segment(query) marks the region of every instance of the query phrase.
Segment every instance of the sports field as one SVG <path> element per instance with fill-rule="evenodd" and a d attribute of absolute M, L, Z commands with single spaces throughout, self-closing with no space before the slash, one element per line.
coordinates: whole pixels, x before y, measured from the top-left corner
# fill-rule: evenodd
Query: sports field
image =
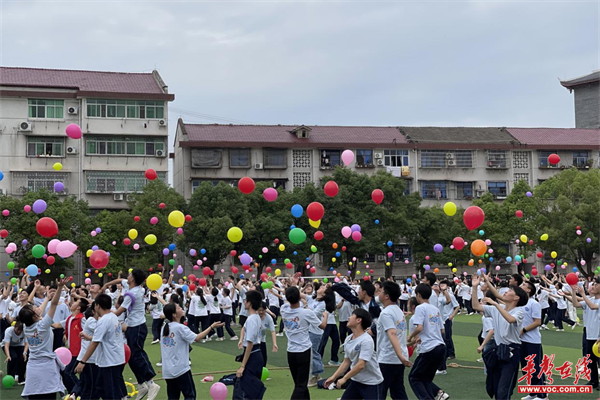
<path fill-rule="evenodd" d="M 481 328 L 481 317 L 476 315 L 468 316 L 461 314 L 456 317 L 453 334 L 456 351 L 456 359 L 450 362 L 447 376 L 436 376 L 435 383 L 448 393 L 452 399 L 487 399 L 483 364 L 475 362 L 479 356 L 476 351 L 478 344 L 476 337 Z M 209 389 L 212 383 L 203 383 L 202 379 L 208 375 L 213 375 L 216 382 L 224 375 L 235 372 L 239 366 L 233 359 L 241 351 L 237 349 L 237 341 L 229 341 L 227 336 L 224 342 L 212 342 L 193 344 L 194 349 L 191 354 L 192 362 L 192 371 L 195 377 L 198 399 L 210 399 Z M 277 337 L 279 349 L 279 353 L 272 353 L 270 337 L 268 334 L 268 367 L 271 379 L 265 382 L 267 389 L 264 399 L 283 400 L 289 398 L 293 388 L 293 382 L 286 365 L 286 337 Z M 568 327 L 564 332 L 542 331 L 544 351 L 547 355 L 555 354 L 554 365 L 559 368 L 566 360 L 572 362 L 574 367 L 581 356 L 581 347 L 582 327 L 577 327 L 573 330 Z M 148 336 L 146 349 L 157 373 L 157 379 L 161 377 L 160 368 L 154 365 L 160 360 L 160 344 L 151 345 L 152 336 Z M 336 399 L 341 397 L 342 391 L 319 390 L 315 387 L 311 389 L 311 399 Z M 549 395 L 550 399 L 572 400 L 595 399 L 599 397 L 599 391 L 592 394 L 562 394 Z M 22 387 L 16 385 L 9 389 L 0 388 L 0 400 L 19 399 Z M 574 378 L 561 380 L 559 375 L 553 375 L 555 385 L 572 385 Z M 161 387 L 161 391 L 157 399 L 166 400 L 166 386 L 161 378 L 156 380 Z M 133 375 L 127 366 L 125 370 L 125 381 L 134 383 Z M 405 375 L 405 384 L 410 399 L 416 399 L 407 382 L 408 371 Z M 334 372 L 334 367 L 326 367 L 324 377 Z M 512 399 L 518 399 L 526 395 L 517 394 L 515 389 Z M 324 357 L 325 364 L 329 361 L 329 346 Z M 4 354 L 2 357 L 1 369 L 5 372 Z M 232 386 L 228 386 L 230 400 L 232 393 Z M 234 327 L 235 332 L 239 332 L 239 327 Z M 584 378 L 580 384 L 586 384 Z"/>

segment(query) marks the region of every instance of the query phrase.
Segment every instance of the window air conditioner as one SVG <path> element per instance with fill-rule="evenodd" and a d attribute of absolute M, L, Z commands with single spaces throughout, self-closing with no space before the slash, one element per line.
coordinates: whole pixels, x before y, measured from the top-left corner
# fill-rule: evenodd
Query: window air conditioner
<path fill-rule="evenodd" d="M 69 107 L 67 111 L 68 111 L 68 114 L 73 115 L 77 115 L 78 113 L 78 107 Z"/>
<path fill-rule="evenodd" d="M 258 170 L 263 169 L 263 163 L 255 163 L 255 164 L 254 168 Z"/>
<path fill-rule="evenodd" d="M 167 125 L 167 120 L 165 119 L 160 119 L 158 122 L 159 126 L 162 127 L 166 127 Z"/>
<path fill-rule="evenodd" d="M 455 157 L 454 153 L 446 153 L 445 158 L 449 160 L 450 159 L 454 159 Z"/>
<path fill-rule="evenodd" d="M 155 152 L 155 156 L 158 157 L 165 157 L 166 154 L 164 150 L 156 150 Z"/>
<path fill-rule="evenodd" d="M 18 131 L 27 132 L 28 132 L 32 131 L 32 125 L 31 123 L 27 121 L 24 121 L 19 124 Z"/>
<path fill-rule="evenodd" d="M 124 194 L 120 193 L 115 193 L 113 196 L 114 201 L 123 201 L 124 199 Z"/>
<path fill-rule="evenodd" d="M 375 152 L 374 154 L 374 158 L 377 159 L 381 159 L 383 156 L 381 152 Z"/>
<path fill-rule="evenodd" d="M 448 159 L 447 162 L 447 166 L 450 167 L 456 167 L 456 161 L 453 159 Z"/>
<path fill-rule="evenodd" d="M 74 146 L 70 146 L 66 148 L 66 153 L 70 155 L 74 155 L 78 153 L 78 149 Z"/>

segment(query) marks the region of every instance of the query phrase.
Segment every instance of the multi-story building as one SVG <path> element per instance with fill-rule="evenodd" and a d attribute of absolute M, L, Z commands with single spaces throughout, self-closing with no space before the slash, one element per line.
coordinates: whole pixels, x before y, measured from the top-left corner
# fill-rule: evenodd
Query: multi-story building
<path fill-rule="evenodd" d="M 567 88 L 570 92 L 574 92 L 575 124 L 576 128 L 600 128 L 600 69 L 584 76 L 560 82 L 563 87 Z"/>

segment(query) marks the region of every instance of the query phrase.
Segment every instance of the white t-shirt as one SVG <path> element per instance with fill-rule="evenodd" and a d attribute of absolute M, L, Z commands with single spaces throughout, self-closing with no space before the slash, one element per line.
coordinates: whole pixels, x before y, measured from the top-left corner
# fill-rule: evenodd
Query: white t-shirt
<path fill-rule="evenodd" d="M 144 296 L 145 292 L 144 288 L 140 286 L 137 286 L 133 288 L 128 290 L 127 293 L 131 294 L 135 298 L 135 302 L 132 307 L 132 298 L 128 295 L 124 296 L 124 299 L 121 307 L 124 307 L 127 311 L 127 315 L 126 322 L 129 327 L 135 327 L 140 325 L 146 323 L 145 314 L 145 309 Z M 128 310 L 131 306 L 131 311 Z"/>
<path fill-rule="evenodd" d="M 195 341 L 197 335 L 186 326 L 180 323 L 174 322 L 169 322 L 169 336 L 163 336 L 164 326 L 161 330 L 160 340 L 161 348 L 162 371 L 164 379 L 173 379 L 182 375 L 190 370 L 189 359 L 189 345 Z"/>
<path fill-rule="evenodd" d="M 584 325 L 586 329 L 586 340 L 597 340 L 600 336 L 600 308 L 594 310 L 589 308 L 586 302 L 582 301 L 580 304 L 583 310 Z M 600 298 L 589 298 L 594 303 L 600 305 Z"/>
<path fill-rule="evenodd" d="M 400 300 L 408 300 L 410 296 L 407 285 L 405 284 L 401 284 L 400 286 L 399 284 L 401 291 Z"/>
<path fill-rule="evenodd" d="M 9 304 L 11 301 L 10 296 L 9 296 L 5 299 L 0 298 L 0 314 L 2 314 L 2 317 L 6 317 L 8 315 L 9 311 Z"/>
<path fill-rule="evenodd" d="M 469 301 L 472 299 L 471 292 L 471 287 L 463 283 L 462 285 L 461 283 L 461 290 L 462 296 L 464 301 Z"/>
<path fill-rule="evenodd" d="M 281 314 L 287 338 L 288 338 L 287 351 L 291 353 L 300 353 L 312 348 L 312 343 L 308 334 L 310 325 L 320 325 L 320 321 L 312 310 L 305 309 L 300 307 L 292 309 L 288 302 L 281 307 Z"/>
<path fill-rule="evenodd" d="M 325 307 L 325 303 L 314 300 L 311 307 L 311 305 L 308 306 L 308 309 L 312 309 L 314 311 L 315 315 L 319 321 L 323 321 L 323 313 L 326 312 Z M 313 334 L 321 335 L 325 332 L 317 326 L 311 324 L 309 327 L 309 332 Z"/>
<path fill-rule="evenodd" d="M 155 304 L 151 304 L 149 307 L 150 312 L 153 319 L 160 319 L 162 314 L 163 314 L 163 304 L 159 301 Z"/>
<path fill-rule="evenodd" d="M 482 323 L 483 327 L 481 336 L 484 340 L 487 335 L 489 331 L 493 329 L 493 322 L 492 318 L 484 316 L 482 316 Z"/>
<path fill-rule="evenodd" d="M 231 298 L 228 296 L 226 296 L 221 299 L 220 304 L 223 310 L 223 314 L 226 315 L 232 316 L 233 315 L 232 302 Z"/>
<path fill-rule="evenodd" d="M 347 322 L 352 313 L 353 309 L 353 308 L 352 304 L 348 301 L 344 300 L 341 307 L 338 309 L 338 313 L 339 321 L 342 322 Z"/>
<path fill-rule="evenodd" d="M 243 347 L 247 347 L 247 343 L 250 342 L 253 344 L 253 351 L 261 342 L 261 328 L 262 322 L 260 316 L 257 314 L 251 314 L 247 319 L 244 325 L 244 332 Z"/>
<path fill-rule="evenodd" d="M 484 305 L 483 308 L 484 312 L 484 316 L 491 317 L 494 331 L 494 339 L 497 345 L 504 344 L 521 344 L 520 331 L 523 318 L 523 314 L 522 307 L 516 307 L 507 312 L 517 319 L 515 323 L 510 323 L 506 321 L 496 306 Z M 504 304 L 500 306 L 504 308 Z"/>
<path fill-rule="evenodd" d="M 565 299 L 562 295 L 562 291 L 560 291 L 557 293 L 558 297 L 556 300 L 557 304 L 557 308 L 561 310 L 566 310 L 567 306 Z"/>
<path fill-rule="evenodd" d="M 207 316 L 208 314 L 208 310 L 207 305 L 205 305 L 202 301 L 201 297 L 197 295 L 193 295 L 191 298 L 190 307 L 190 314 L 191 314 L 197 317 L 202 316 Z M 192 305 L 193 303 L 194 310 L 192 313 Z M 205 300 L 206 302 L 206 297 Z"/>
<path fill-rule="evenodd" d="M 351 378 L 354 381 L 367 385 L 379 385 L 383 380 L 383 378 L 377 362 L 377 356 L 374 350 L 374 343 L 370 335 L 366 333 L 364 333 L 355 339 L 351 334 L 346 340 L 344 344 L 344 358 L 351 360 L 351 368 L 355 367 L 359 360 L 365 360 L 365 366 L 361 371 Z"/>
<path fill-rule="evenodd" d="M 442 323 L 445 323 L 453 312 L 455 308 L 459 306 L 458 302 L 455 296 L 450 292 L 448 292 L 450 297 L 450 303 L 446 304 L 446 299 L 444 295 L 439 296 L 440 307 L 439 305 L 440 313 L 442 319 Z"/>
<path fill-rule="evenodd" d="M 389 305 L 382 310 L 377 323 L 377 359 L 380 364 L 399 364 L 401 363 L 388 337 L 387 331 L 391 329 L 395 329 L 402 352 L 405 358 L 408 359 L 408 351 L 406 343 L 407 339 L 406 333 L 407 331 L 407 325 L 405 319 L 404 314 L 397 305 Z"/>
<path fill-rule="evenodd" d="M 11 346 L 24 347 L 25 345 L 25 341 L 24 343 L 25 336 L 23 332 L 22 331 L 21 335 L 16 335 L 14 331 L 14 326 L 9 326 L 5 331 L 5 335 L 3 343 L 8 343 L 10 347 Z M 2 346 L 2 351 L 4 351 L 4 346 Z"/>
<path fill-rule="evenodd" d="M 548 292 L 544 290 L 541 290 L 537 297 L 538 297 L 538 301 L 542 309 L 550 308 L 549 307 L 548 297 Z"/>
<path fill-rule="evenodd" d="M 266 341 L 266 335 L 267 331 L 274 332 L 275 332 L 275 327 L 274 322 L 272 318 L 269 314 L 265 314 L 265 315 L 264 319 L 261 319 L 261 343 L 267 342 Z"/>
<path fill-rule="evenodd" d="M 521 327 L 524 328 L 528 326 L 534 322 L 534 319 L 541 319 L 541 307 L 539 303 L 532 298 L 529 298 L 528 303 L 522 308 L 523 314 L 523 318 Z M 530 331 L 525 332 L 521 338 L 522 341 L 524 342 L 536 344 L 541 344 L 541 334 L 538 327 Z"/>
<path fill-rule="evenodd" d="M 248 316 L 248 312 L 245 308 L 245 301 L 247 289 L 243 286 L 241 286 L 241 289 L 239 294 L 240 298 L 240 303 L 241 305 L 239 315 L 242 316 Z"/>
<path fill-rule="evenodd" d="M 279 308 L 279 297 L 277 297 L 274 293 L 278 292 L 274 289 L 269 289 L 266 294 L 269 302 L 269 307 L 275 307 Z"/>
<path fill-rule="evenodd" d="M 83 326 L 83 331 L 85 334 L 93 337 L 94 335 L 97 324 L 97 320 L 94 318 L 87 318 Z M 77 358 L 78 361 L 81 361 L 87 350 L 91 341 L 86 340 L 82 338 L 81 341 L 81 346 L 80 351 Z M 86 363 L 95 364 L 96 356 L 96 350 L 87 361 Z"/>
<path fill-rule="evenodd" d="M 121 365 L 125 363 L 125 355 L 123 341 L 122 337 L 123 335 L 118 319 L 114 313 L 110 312 L 101 317 L 97 322 L 92 341 L 98 343 L 96 350 L 96 364 L 101 368 Z M 140 300 L 142 304 L 144 303 Z"/>
<path fill-rule="evenodd" d="M 212 314 L 220 314 L 221 312 L 219 305 L 219 300 L 218 296 L 206 295 L 204 295 L 206 302 L 207 300 L 208 311 Z"/>
<path fill-rule="evenodd" d="M 419 335 L 421 339 L 420 354 L 426 353 L 432 350 L 439 345 L 444 343 L 441 333 L 443 326 L 438 308 L 428 303 L 422 303 L 416 307 L 414 316 L 410 320 L 417 325 L 422 325 L 423 329 Z"/>
<path fill-rule="evenodd" d="M 433 305 L 434 306 L 439 309 L 440 305 L 439 304 L 439 297 L 432 287 L 432 292 L 430 297 L 429 300 L 429 304 Z"/>
<path fill-rule="evenodd" d="M 29 360 L 32 360 L 46 358 L 53 358 L 55 355 L 52 349 L 54 335 L 51 327 L 53 320 L 48 314 L 39 321 L 24 329 L 24 334 L 29 346 Z"/>

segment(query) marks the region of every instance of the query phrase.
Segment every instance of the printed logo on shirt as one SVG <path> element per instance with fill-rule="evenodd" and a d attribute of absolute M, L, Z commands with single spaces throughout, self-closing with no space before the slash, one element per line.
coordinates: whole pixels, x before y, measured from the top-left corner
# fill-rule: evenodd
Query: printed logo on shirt
<path fill-rule="evenodd" d="M 43 345 L 43 339 L 38 335 L 38 331 L 36 329 L 31 337 L 27 337 L 27 341 L 30 347 L 37 347 Z"/>
<path fill-rule="evenodd" d="M 176 345 L 176 341 L 174 338 L 174 333 L 169 333 L 171 334 L 167 337 L 163 337 L 162 340 L 162 344 L 166 347 L 173 347 Z"/>
<path fill-rule="evenodd" d="M 434 325 L 440 323 L 440 318 L 439 313 L 437 314 L 430 314 L 429 317 L 429 321 L 431 325 Z"/>
<path fill-rule="evenodd" d="M 283 318 L 284 327 L 289 330 L 295 330 L 299 329 L 299 319 L 298 317 L 294 317 L 296 318 L 290 320 L 284 319 Z"/>
<path fill-rule="evenodd" d="M 398 320 L 400 321 L 396 321 L 396 330 L 405 331 L 406 329 L 406 321 L 404 320 Z"/>
<path fill-rule="evenodd" d="M 115 326 L 114 332 L 118 339 L 122 333 L 122 327 L 123 321 L 119 321 Z"/>

